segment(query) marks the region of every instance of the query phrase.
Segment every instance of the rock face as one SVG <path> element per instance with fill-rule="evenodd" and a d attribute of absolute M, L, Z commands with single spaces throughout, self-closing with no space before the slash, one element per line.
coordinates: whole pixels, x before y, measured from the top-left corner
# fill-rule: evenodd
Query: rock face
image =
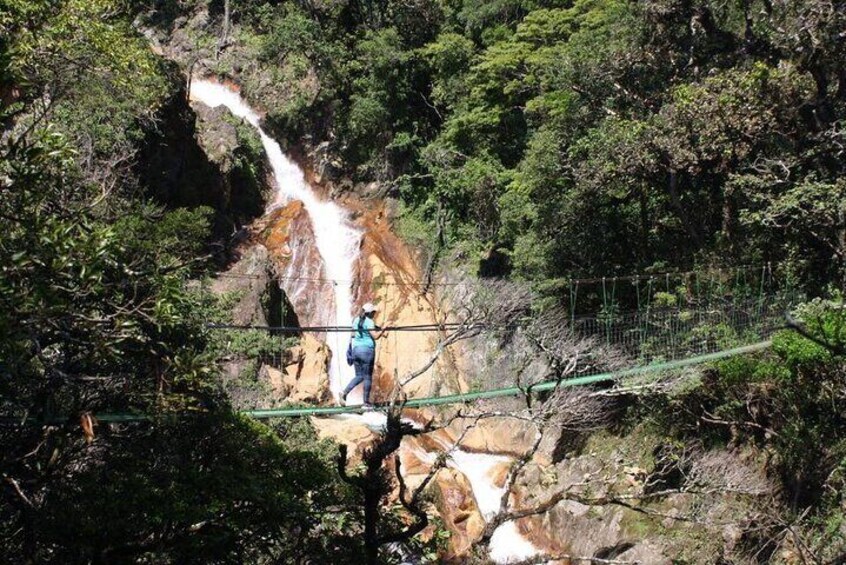
<path fill-rule="evenodd" d="M 739 554 L 734 552 L 738 531 L 724 526 L 739 523 L 739 518 L 748 515 L 750 498 L 732 493 L 729 484 L 743 484 L 746 491 L 772 494 L 775 490 L 768 481 L 758 453 L 743 453 L 726 450 L 712 450 L 691 456 L 687 476 L 699 484 L 724 485 L 727 492 L 715 492 L 705 496 L 692 493 L 675 493 L 647 498 L 649 478 L 661 468 L 653 458 L 655 445 L 648 434 L 635 430 L 622 437 L 602 432 L 591 437 L 581 455 L 552 464 L 529 463 L 513 490 L 514 508 L 535 506 L 555 492 L 572 493 L 543 514 L 520 520 L 519 531 L 538 548 L 546 552 L 616 559 L 627 562 L 666 564 L 677 561 L 707 563 L 737 560 Z M 611 497 L 641 510 L 637 511 L 620 504 L 606 502 Z M 588 499 L 597 503 L 588 505 Z"/>
<path fill-rule="evenodd" d="M 334 297 L 332 283 L 327 280 L 320 256 L 316 246 L 313 228 L 302 202 L 294 201 L 271 212 L 265 221 L 266 227 L 261 231 L 260 239 L 268 249 L 276 276 L 302 327 L 334 324 Z"/>
<path fill-rule="evenodd" d="M 363 231 L 360 255 L 356 265 L 356 279 L 360 283 L 352 289 L 356 308 L 366 302 L 374 302 L 380 309 L 375 320 L 379 326 L 433 324 L 443 315 L 427 296 L 422 294 L 418 282 L 421 276 L 409 249 L 390 231 L 383 207 L 360 211 L 354 223 Z M 303 203 L 293 201 L 275 210 L 260 222 L 258 240 L 266 247 L 277 279 L 301 327 L 335 324 L 333 281 L 328 281 L 316 246 L 313 228 Z M 439 336 L 429 332 L 397 332 L 389 334 L 378 343 L 374 373 L 373 400 L 380 401 L 389 397 L 397 377 L 401 379 L 426 363 L 435 347 Z M 442 394 L 466 390 L 466 384 L 462 381 L 448 352 L 432 367 L 409 384 L 405 391 L 412 397 Z M 330 348 L 346 348 L 348 338 L 346 334 L 327 334 L 315 333 L 310 335 L 326 342 Z M 328 400 L 328 394 L 307 396 Z M 332 356 L 329 350 L 320 354 Z"/>
<path fill-rule="evenodd" d="M 205 205 L 214 207 L 216 211 L 222 212 L 221 190 L 224 183 L 224 176 L 215 164 L 210 161 L 208 156 L 196 138 L 196 114 L 187 101 L 186 92 L 181 82 L 175 84 L 172 95 L 157 113 L 158 121 L 163 127 L 147 134 L 138 162 L 140 167 L 139 174 L 148 194 L 159 201 L 175 207 Z"/>
<path fill-rule="evenodd" d="M 233 119 L 228 111 L 222 107 L 210 108 L 202 104 L 194 104 L 194 110 L 197 116 L 197 140 L 211 162 L 217 165 L 222 172 L 227 173 L 231 171 L 234 166 L 234 152 L 239 147 L 238 132 Z"/>
<path fill-rule="evenodd" d="M 382 204 L 368 210 L 361 202 L 352 202 L 355 224 L 363 233 L 359 258 L 355 266 L 357 285 L 353 289 L 355 308 L 366 302 L 374 302 L 379 309 L 376 321 L 381 326 L 432 324 L 446 316 L 419 285 L 421 275 L 411 252 L 390 230 L 386 212 Z M 259 240 L 269 251 L 269 259 L 301 326 L 314 326 L 334 323 L 334 292 L 326 277 L 315 243 L 312 225 L 301 202 L 294 201 L 270 213 L 261 226 Z M 291 350 L 291 361 L 281 372 L 267 371 L 266 375 L 279 397 L 291 402 L 325 403 L 329 400 L 328 367 L 331 356 L 330 347 L 346 347 L 348 337 L 304 333 L 299 345 Z M 429 487 L 436 501 L 436 510 L 452 534 L 445 560 L 460 563 L 470 551 L 485 525 L 470 482 L 454 462 L 448 467 L 439 471 Z M 427 332 L 394 332 L 378 343 L 374 375 L 373 401 L 387 400 L 397 381 L 426 364 L 440 336 Z M 410 489 L 419 485 L 431 468 L 436 453 L 451 445 L 458 433 L 445 432 L 401 451 L 403 475 Z M 405 388 L 410 396 L 427 396 L 463 391 L 467 388 L 456 369 L 454 360 L 447 354 Z M 313 423 L 321 437 L 331 437 L 347 445 L 350 461 L 355 464 L 376 436 L 372 431 L 355 420 L 315 419 Z M 527 436 L 526 430 L 508 429 L 504 423 L 498 428 L 485 425 L 467 437 L 465 448 L 471 451 L 489 449 L 494 442 L 493 437 L 507 430 L 511 445 L 492 450 L 501 453 L 518 453 Z M 496 468 L 491 480 L 503 483 L 508 466 L 503 464 Z M 432 417 L 421 411 L 415 419 L 426 421 Z"/>
<path fill-rule="evenodd" d="M 472 494 L 472 489 L 468 480 L 460 471 L 453 469 L 444 469 L 439 471 L 435 483 L 436 492 L 435 496 L 437 509 L 439 514 L 452 534 L 450 538 L 448 551 L 443 557 L 444 562 L 462 563 L 464 557 L 471 553 L 473 544 L 481 534 L 485 526 L 485 522 L 480 513 Z"/>
<path fill-rule="evenodd" d="M 239 259 L 225 272 L 212 281 L 211 291 L 216 294 L 221 295 L 229 293 L 236 296 L 237 300 L 231 309 L 231 323 L 238 325 L 268 325 L 268 312 L 264 310 L 263 303 L 268 303 L 267 297 L 276 291 L 276 283 L 272 279 L 271 275 L 268 249 L 261 245 L 254 245 L 243 250 Z"/>
<path fill-rule="evenodd" d="M 311 421 L 320 438 L 329 438 L 348 447 L 347 467 L 354 467 L 360 463 L 363 452 L 372 442 L 376 437 L 375 432 L 364 424 L 351 419 L 312 418 Z"/>
<path fill-rule="evenodd" d="M 439 470 L 429 485 L 429 492 L 433 494 L 435 510 L 451 533 L 448 550 L 442 557 L 444 562 L 460 562 L 471 550 L 473 544 L 482 533 L 485 523 L 475 499 L 471 484 L 465 475 L 458 469 L 446 467 Z M 441 441 L 431 437 L 421 436 L 417 438 L 405 438 L 400 453 L 403 477 L 409 489 L 413 491 L 420 485 L 430 471 L 442 446 Z"/>
<path fill-rule="evenodd" d="M 259 373 L 259 379 L 268 383 L 275 396 L 282 398 L 287 398 L 290 392 L 290 387 L 285 381 L 285 374 L 282 370 L 267 364 L 261 366 Z"/>
<path fill-rule="evenodd" d="M 298 345 L 289 350 L 290 361 L 286 364 L 282 378 L 282 392 L 287 401 L 294 403 L 320 404 L 329 400 L 329 363 L 331 354 L 327 346 L 319 341 L 312 334 L 305 334 Z"/>
<path fill-rule="evenodd" d="M 534 442 L 536 432 L 534 427 L 528 423 L 509 418 L 490 418 L 479 422 L 462 435 L 461 448 L 471 452 L 500 454 L 515 457 L 521 456 Z M 457 438 L 471 422 L 459 418 L 450 429 L 451 433 Z"/>
<path fill-rule="evenodd" d="M 148 195 L 172 207 L 194 207 L 202 205 L 211 207 L 215 213 L 213 226 L 217 235 L 224 237 L 261 215 L 264 207 L 263 180 L 264 161 L 261 153 L 254 150 L 256 140 L 251 138 L 248 129 L 236 127 L 238 123 L 219 109 L 211 109 L 199 104 L 189 105 L 182 78 L 175 75 L 173 94 L 159 110 L 157 123 L 162 125 L 148 132 L 138 162 L 138 172 Z"/>
<path fill-rule="evenodd" d="M 424 290 L 420 283 L 422 275 L 408 247 L 392 233 L 384 203 L 367 209 L 362 203 L 349 203 L 359 214 L 357 223 L 363 231 L 360 255 L 356 267 L 356 279 L 359 283 L 354 289 L 355 305 L 359 307 L 366 302 L 373 302 L 379 309 L 376 320 L 379 326 L 434 324 L 446 315 Z M 378 398 L 386 398 L 393 388 L 396 376 L 401 380 L 428 362 L 440 336 L 432 332 L 392 332 L 381 340 L 377 347 L 376 368 L 374 372 L 374 387 Z M 466 391 L 467 387 L 457 370 L 451 352 L 447 351 L 436 364 L 406 386 L 405 391 L 411 398 Z"/>
<path fill-rule="evenodd" d="M 259 107 L 275 110 L 272 122 L 285 126 L 288 119 L 306 111 L 316 98 L 321 88 L 318 75 L 310 61 L 293 54 L 269 65 L 262 61 L 261 42 L 231 40 L 221 43 L 219 39 L 219 17 L 209 13 L 210 3 L 195 3 L 189 14 L 173 17 L 168 15 L 169 10 L 153 10 L 140 16 L 137 23 L 155 51 L 164 57 L 179 64 L 184 69 L 195 76 L 217 75 L 233 81 L 244 88 L 250 100 Z M 230 29 L 230 38 L 237 38 L 242 32 L 236 16 Z"/>
<path fill-rule="evenodd" d="M 240 259 L 233 263 L 228 270 L 218 275 L 211 283 L 210 291 L 219 296 L 235 297 L 235 301 L 228 312 L 231 323 L 238 325 L 266 325 L 268 321 L 267 313 L 261 304 L 268 302 L 266 298 L 274 286 L 270 275 L 267 249 L 262 246 L 253 246 L 242 250 Z M 226 363 L 224 369 L 231 379 L 237 378 L 248 361 L 238 358 Z"/>

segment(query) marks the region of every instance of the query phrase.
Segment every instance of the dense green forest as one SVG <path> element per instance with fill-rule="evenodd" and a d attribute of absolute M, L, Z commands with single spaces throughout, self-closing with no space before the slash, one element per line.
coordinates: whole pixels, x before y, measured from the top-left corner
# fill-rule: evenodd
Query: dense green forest
<path fill-rule="evenodd" d="M 719 363 L 682 395 L 632 398 L 608 432 L 620 437 L 646 426 L 670 445 L 751 446 L 768 454 L 768 472 L 780 485 L 772 522 L 750 521 L 734 563 L 777 561 L 785 531 L 793 534 L 803 562 L 840 563 L 846 554 L 846 403 L 842 293 L 846 239 L 846 7 L 831 0 L 303 0 L 299 1 L 221 0 L 0 0 L 0 533 L 5 561 L 17 563 L 307 563 L 363 560 L 360 496 L 337 474 L 333 442 L 318 439 L 306 421 L 259 423 L 235 413 L 218 380 L 218 344 L 204 323 L 220 315 L 220 305 L 200 281 L 227 262 L 231 230 L 261 214 L 262 165 L 256 148 L 244 143 L 228 181 L 222 178 L 193 140 L 193 115 L 186 104 L 185 75 L 197 68 L 239 81 L 245 96 L 263 107 L 268 130 L 307 151 L 326 140 L 334 177 L 358 186 L 377 181 L 380 196 L 398 202 L 397 230 L 428 254 L 440 246 L 478 275 L 532 281 L 541 292 L 557 293 L 556 279 L 771 263 L 782 278 L 821 299 L 796 312 L 816 342 L 789 332 L 779 334 L 772 351 Z M 150 414 L 146 423 L 97 423 L 91 415 L 127 411 Z M 150 50 L 149 35 L 185 49 L 169 61 Z M 241 197 L 220 196 L 227 182 L 245 188 Z M 400 521 L 390 510 L 383 521 Z"/>
<path fill-rule="evenodd" d="M 608 276 L 709 264 L 778 263 L 788 276 L 821 283 L 837 276 L 844 254 L 843 118 L 846 95 L 842 5 L 826 1 L 775 1 L 699 2 L 664 0 L 494 1 L 237 2 L 231 5 L 229 36 L 221 40 L 225 2 L 208 3 L 211 21 L 204 28 L 186 28 L 194 45 L 244 44 L 256 54 L 258 64 L 235 62 L 222 53 L 212 69 L 239 78 L 247 94 L 267 105 L 267 122 L 290 139 L 330 140 L 347 174 L 361 180 L 378 180 L 407 206 L 407 214 L 435 225 L 440 214 L 448 226 L 447 242 L 482 253 L 481 272 L 535 279 L 575 276 Z M 167 30 L 192 2 L 155 2 L 148 24 Z"/>
<path fill-rule="evenodd" d="M 0 384 L 2 497 L 0 516 L 3 563 L 250 562 L 281 555 L 317 557 L 356 546 L 356 539 L 340 527 L 350 496 L 334 471 L 334 447 L 317 441 L 309 427 L 291 423 L 273 429 L 232 413 L 216 379 L 215 353 L 205 326 L 216 305 L 205 293 L 185 283 L 209 268 L 214 210 L 206 207 L 166 208 L 148 195 L 166 192 L 167 177 L 153 185 L 147 172 L 169 124 L 161 120 L 173 97 L 183 99 L 182 81 L 166 63 L 154 56 L 131 24 L 128 4 L 84 0 L 67 2 L 4 2 L 0 8 L 0 46 L 3 143 L 0 155 L 0 264 Z M 153 418 L 147 423 L 109 426 L 92 419 L 92 413 L 124 410 L 146 412 Z"/>

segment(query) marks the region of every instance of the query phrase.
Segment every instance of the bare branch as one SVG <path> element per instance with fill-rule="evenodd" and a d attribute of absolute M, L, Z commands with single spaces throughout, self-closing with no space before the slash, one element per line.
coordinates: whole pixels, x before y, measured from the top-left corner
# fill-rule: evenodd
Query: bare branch
<path fill-rule="evenodd" d="M 410 500 L 406 500 L 407 488 L 401 472 L 401 463 L 399 455 L 395 455 L 394 459 L 396 468 L 396 475 L 399 485 L 399 499 L 404 508 L 408 511 L 413 514 L 416 521 L 401 531 L 379 537 L 378 542 L 379 545 L 390 543 L 406 541 L 426 528 L 428 524 L 428 516 L 426 512 L 419 507 L 415 496 Z"/>
<path fill-rule="evenodd" d="M 10 485 L 11 485 L 16 494 L 24 501 L 27 506 L 33 509 L 36 507 L 31 500 L 27 497 L 20 487 L 19 483 L 15 479 L 5 474 L 3 476 L 5 481 Z"/>

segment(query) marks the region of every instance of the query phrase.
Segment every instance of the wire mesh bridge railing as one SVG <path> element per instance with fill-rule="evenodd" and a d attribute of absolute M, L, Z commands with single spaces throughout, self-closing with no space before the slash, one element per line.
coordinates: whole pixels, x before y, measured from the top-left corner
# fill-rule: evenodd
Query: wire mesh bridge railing
<path fill-rule="evenodd" d="M 569 325 L 574 337 L 587 339 L 597 345 L 617 353 L 628 369 L 707 355 L 764 341 L 784 325 L 784 314 L 790 302 L 782 297 L 754 297 L 696 304 L 656 306 L 638 311 L 622 312 L 607 311 L 591 316 L 578 316 L 561 322 Z M 292 345 L 291 336 L 311 332 L 331 344 L 339 342 L 345 346 L 350 330 L 344 327 L 334 328 L 310 328 L 218 329 L 228 334 L 247 331 L 262 336 L 262 346 L 248 353 L 233 351 L 226 352 L 221 358 L 229 365 L 240 363 L 249 373 L 241 382 L 253 387 L 253 393 L 241 390 L 243 401 L 238 403 L 243 408 L 263 407 L 269 402 L 274 405 L 285 405 L 285 399 L 261 393 L 261 378 L 267 378 L 268 368 L 281 372 L 303 360 L 294 358 L 288 346 Z M 393 348 L 389 358 L 401 359 L 405 367 L 421 366 L 427 362 L 443 336 L 456 327 L 414 326 L 389 327 L 388 346 Z M 573 377 L 584 377 L 608 371 L 607 366 L 593 361 L 589 350 L 573 372 Z M 511 325 L 483 327 L 481 332 L 505 340 L 508 335 L 524 330 L 520 322 Z M 410 332 L 428 332 L 431 336 L 425 347 L 420 347 L 420 339 L 408 344 Z M 491 382 L 473 383 L 476 391 L 501 386 Z"/>

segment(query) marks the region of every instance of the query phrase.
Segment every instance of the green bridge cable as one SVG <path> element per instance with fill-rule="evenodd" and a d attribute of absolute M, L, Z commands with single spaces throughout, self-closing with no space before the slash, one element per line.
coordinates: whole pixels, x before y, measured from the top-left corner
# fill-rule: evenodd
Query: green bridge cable
<path fill-rule="evenodd" d="M 770 347 L 771 341 L 767 340 L 748 345 L 673 361 L 659 363 L 617 371 L 557 381 L 548 381 L 532 385 L 522 390 L 518 387 L 509 387 L 491 390 L 409 400 L 403 405 L 407 408 L 414 408 L 462 403 L 479 400 L 520 395 L 527 389 L 531 392 L 544 392 L 560 387 L 570 387 L 587 385 L 605 381 L 677 369 L 748 353 L 760 351 Z M 338 407 L 297 407 L 273 409 L 244 410 L 239 413 L 258 419 L 346 414 L 362 413 L 364 409 L 361 405 Z M 118 413 L 95 415 L 96 419 L 101 422 L 112 423 L 140 421 L 154 419 L 150 415 Z"/>

